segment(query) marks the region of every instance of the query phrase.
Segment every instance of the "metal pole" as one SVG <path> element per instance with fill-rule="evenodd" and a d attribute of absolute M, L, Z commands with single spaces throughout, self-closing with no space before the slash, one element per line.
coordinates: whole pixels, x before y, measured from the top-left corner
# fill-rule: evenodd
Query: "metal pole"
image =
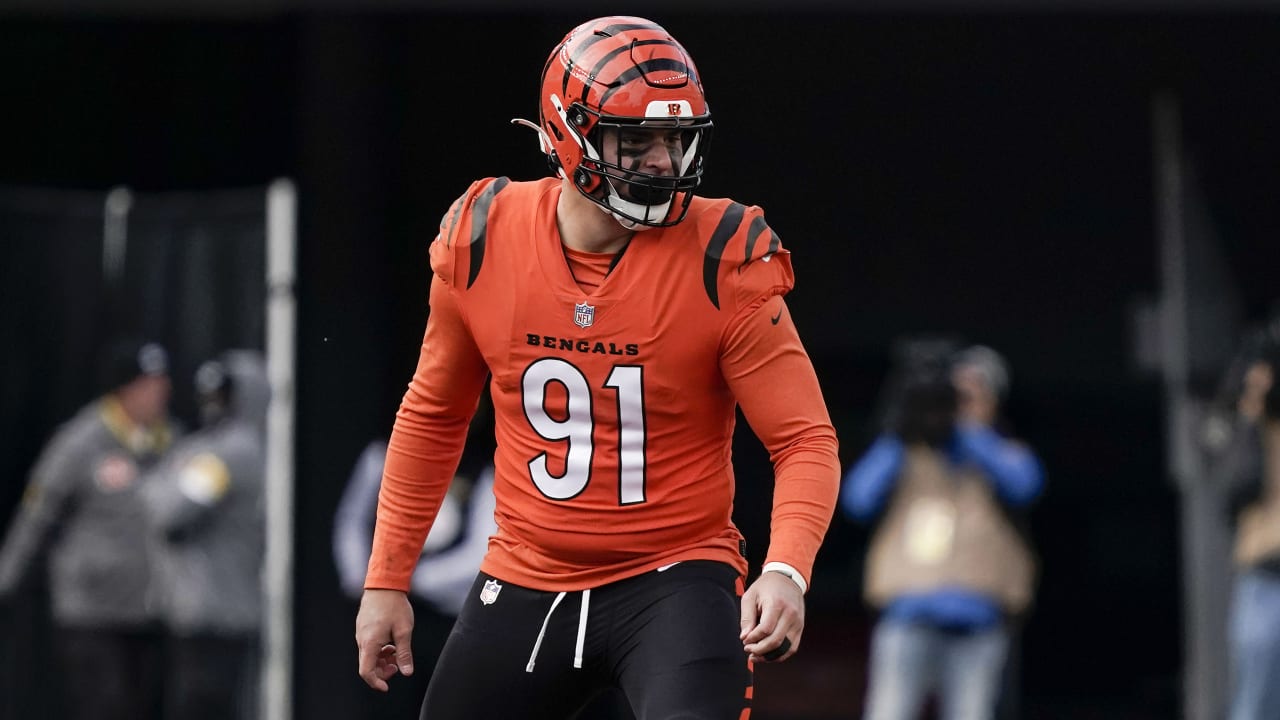
<path fill-rule="evenodd" d="M 105 285 L 114 290 L 121 285 L 124 271 L 127 248 L 127 237 L 128 217 L 133 201 L 133 195 L 127 187 L 119 186 L 109 191 L 105 198 L 104 206 L 103 253 L 102 260 Z"/>
<path fill-rule="evenodd" d="M 1217 720 L 1223 716 L 1225 673 L 1215 648 L 1223 644 L 1221 623 L 1222 593 L 1220 543 L 1214 543 L 1217 503 L 1213 488 L 1208 484 L 1194 437 L 1202 411 L 1190 392 L 1190 317 L 1186 169 L 1182 146 L 1180 114 L 1176 97 L 1162 92 L 1153 99 L 1154 155 L 1161 287 L 1160 318 L 1160 344 L 1165 402 L 1167 467 L 1180 495 L 1183 619 L 1183 717 L 1189 720 Z"/>
<path fill-rule="evenodd" d="M 268 452 L 266 482 L 266 506 L 267 528 L 264 568 L 264 596 L 266 600 L 265 653 L 261 681 L 261 717 L 265 720 L 292 720 L 293 630 L 294 489 L 296 300 L 294 290 L 296 266 L 296 189 L 291 181 L 282 179 L 271 183 L 267 195 L 267 358 L 272 397 L 268 412 Z"/>

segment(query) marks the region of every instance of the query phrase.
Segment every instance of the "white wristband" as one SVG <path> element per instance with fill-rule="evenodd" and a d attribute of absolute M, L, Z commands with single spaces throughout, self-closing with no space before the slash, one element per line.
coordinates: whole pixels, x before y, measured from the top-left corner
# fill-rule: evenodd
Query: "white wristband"
<path fill-rule="evenodd" d="M 807 585 L 804 579 L 796 569 L 788 564 L 781 562 L 774 561 L 765 564 L 762 569 L 762 573 L 769 572 L 776 572 L 784 575 L 788 577 L 797 584 L 803 594 L 807 592 Z"/>

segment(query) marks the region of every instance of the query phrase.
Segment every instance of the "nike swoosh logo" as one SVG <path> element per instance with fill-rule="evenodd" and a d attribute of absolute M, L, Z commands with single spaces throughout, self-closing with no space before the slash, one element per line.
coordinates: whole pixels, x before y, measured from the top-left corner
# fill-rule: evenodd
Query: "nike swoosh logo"
<path fill-rule="evenodd" d="M 664 572 L 677 564 L 681 561 L 677 561 L 657 568 L 657 572 Z"/>
<path fill-rule="evenodd" d="M 781 308 L 776 315 L 770 318 L 772 324 L 777 325 L 780 320 L 782 313 Z"/>

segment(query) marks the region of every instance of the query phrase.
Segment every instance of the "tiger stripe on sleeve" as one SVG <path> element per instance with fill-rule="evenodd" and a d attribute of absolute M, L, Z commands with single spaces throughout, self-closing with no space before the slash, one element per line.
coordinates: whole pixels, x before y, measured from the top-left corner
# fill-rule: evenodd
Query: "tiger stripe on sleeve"
<path fill-rule="evenodd" d="M 466 282 L 460 289 L 470 288 L 475 282 L 483 265 L 487 239 L 488 216 L 495 197 L 511 183 L 506 177 L 484 179 L 474 182 L 465 193 L 456 199 L 441 219 L 439 231 L 430 248 L 431 266 L 434 273 L 451 286 L 457 287 L 459 280 L 465 276 Z"/>
<path fill-rule="evenodd" d="M 708 239 L 703 258 L 702 278 L 706 294 L 713 307 L 735 316 L 758 306 L 774 295 L 785 295 L 795 285 L 789 252 L 782 247 L 781 240 L 768 224 L 761 209 L 724 200 L 714 203 L 713 207 L 700 214 L 697 220 L 707 231 Z"/>

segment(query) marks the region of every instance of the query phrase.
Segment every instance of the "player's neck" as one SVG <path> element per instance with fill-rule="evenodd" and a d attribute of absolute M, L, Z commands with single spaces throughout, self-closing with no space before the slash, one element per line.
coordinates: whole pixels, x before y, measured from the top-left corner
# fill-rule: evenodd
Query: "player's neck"
<path fill-rule="evenodd" d="M 563 185 L 557 207 L 557 222 L 562 243 L 570 249 L 594 253 L 617 253 L 625 246 L 634 232 L 622 227 L 618 221 L 579 193 L 566 181 Z"/>

